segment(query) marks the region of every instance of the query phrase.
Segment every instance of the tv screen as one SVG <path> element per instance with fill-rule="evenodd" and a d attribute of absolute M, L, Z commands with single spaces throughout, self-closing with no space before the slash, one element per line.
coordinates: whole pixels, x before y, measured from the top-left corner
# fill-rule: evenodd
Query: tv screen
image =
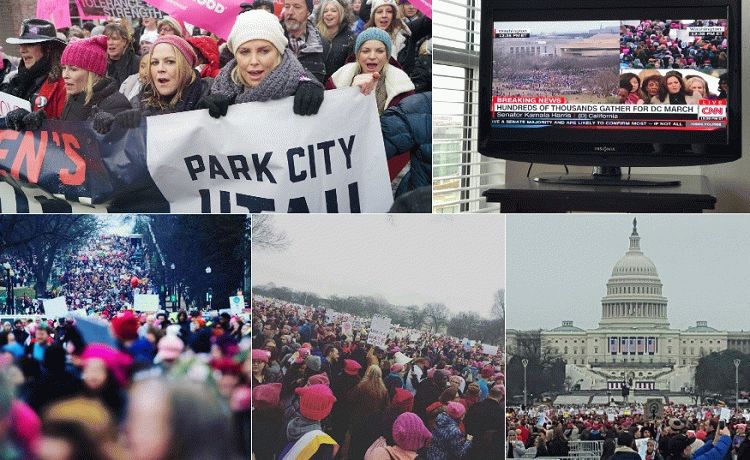
<path fill-rule="evenodd" d="M 489 17 L 483 16 L 483 34 L 480 79 L 480 111 L 480 151 L 488 155 L 533 162 L 628 166 L 697 164 L 730 161 L 740 157 L 739 50 L 734 49 L 739 42 L 738 10 L 727 4 L 701 2 L 700 8 L 681 1 L 679 7 L 665 8 L 663 2 L 640 6 L 630 2 L 587 8 L 577 1 L 567 8 L 562 0 L 541 8 L 508 8 L 502 2 L 488 7 Z"/>

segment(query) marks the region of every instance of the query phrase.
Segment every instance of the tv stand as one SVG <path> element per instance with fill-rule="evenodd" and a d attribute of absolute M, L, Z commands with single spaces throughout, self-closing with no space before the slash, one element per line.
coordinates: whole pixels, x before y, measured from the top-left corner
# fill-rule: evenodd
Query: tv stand
<path fill-rule="evenodd" d="M 646 175 L 647 180 L 660 183 L 667 181 L 677 181 L 678 185 L 673 187 L 655 186 L 630 186 L 628 182 L 621 182 L 617 185 L 604 186 L 598 185 L 572 185 L 568 183 L 551 183 L 539 182 L 526 177 L 508 178 L 503 186 L 486 190 L 483 194 L 489 202 L 501 203 L 501 212 L 506 213 L 611 212 L 695 213 L 699 213 L 707 209 L 714 209 L 716 201 L 707 178 L 699 175 Z"/>
<path fill-rule="evenodd" d="M 591 175 L 546 175 L 535 177 L 533 180 L 540 183 L 574 185 L 598 186 L 635 187 L 675 187 L 681 184 L 680 180 L 672 179 L 656 179 L 655 177 L 646 175 L 640 176 L 622 175 L 621 167 L 615 167 L 595 166 Z"/>

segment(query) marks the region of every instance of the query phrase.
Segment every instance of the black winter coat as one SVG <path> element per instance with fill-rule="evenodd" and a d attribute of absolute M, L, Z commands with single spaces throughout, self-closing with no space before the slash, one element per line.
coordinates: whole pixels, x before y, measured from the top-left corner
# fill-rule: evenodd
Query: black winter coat
<path fill-rule="evenodd" d="M 85 92 L 81 92 L 69 97 L 62 111 L 61 120 L 66 121 L 86 121 L 91 120 L 96 112 L 94 106 L 100 111 L 108 112 L 113 115 L 132 108 L 127 98 L 118 91 L 120 85 L 110 78 L 103 78 L 93 88 L 93 96 L 89 104 L 85 105 Z"/>
<path fill-rule="evenodd" d="M 351 26 L 347 23 L 342 23 L 339 32 L 330 42 L 323 38 L 323 55 L 326 73 L 324 82 L 326 81 L 341 67 L 346 63 L 347 59 L 353 52 L 356 39 L 356 35 L 351 30 Z"/>
<path fill-rule="evenodd" d="M 131 75 L 137 74 L 139 71 L 140 61 L 140 57 L 135 54 L 132 49 L 128 48 L 120 59 L 116 61 L 109 61 L 107 69 L 107 75 L 117 81 L 118 89 L 125 79 Z"/>
<path fill-rule="evenodd" d="M 489 460 L 497 457 L 497 452 L 501 452 L 504 448 L 504 440 L 505 412 L 502 404 L 495 400 L 488 398 L 471 406 L 467 412 L 464 421 L 466 432 L 474 437 L 472 445 L 467 457 L 478 460 Z"/>
<path fill-rule="evenodd" d="M 418 45 L 424 37 L 430 36 L 432 31 L 432 22 L 430 18 L 424 16 L 411 22 L 408 26 L 411 32 L 411 36 L 408 36 L 404 46 L 397 55 L 397 59 L 403 70 L 409 75 L 411 75 L 414 67 L 418 52 Z"/>

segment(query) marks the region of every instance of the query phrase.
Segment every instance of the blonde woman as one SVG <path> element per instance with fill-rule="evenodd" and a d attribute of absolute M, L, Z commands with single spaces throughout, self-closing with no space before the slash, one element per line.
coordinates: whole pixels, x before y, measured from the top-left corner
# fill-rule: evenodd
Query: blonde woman
<path fill-rule="evenodd" d="M 406 73 L 410 75 L 417 55 L 417 45 L 423 38 L 431 35 L 432 24 L 430 19 L 425 16 L 411 20 L 408 25 L 401 17 L 401 13 L 394 0 L 372 0 L 371 15 L 364 28 L 376 27 L 387 32 L 392 40 L 391 56 L 396 59 Z"/>
<path fill-rule="evenodd" d="M 688 89 L 695 98 L 702 99 L 716 99 L 716 96 L 710 93 L 708 87 L 706 80 L 701 77 L 696 75 L 693 75 L 686 78 L 685 82 Z"/>
<path fill-rule="evenodd" d="M 325 81 L 337 70 L 345 64 L 348 56 L 353 53 L 356 36 L 351 30 L 353 17 L 350 4 L 344 0 L 323 0 L 319 6 L 318 19 L 316 26 L 323 40 L 323 55 L 326 71 Z"/>

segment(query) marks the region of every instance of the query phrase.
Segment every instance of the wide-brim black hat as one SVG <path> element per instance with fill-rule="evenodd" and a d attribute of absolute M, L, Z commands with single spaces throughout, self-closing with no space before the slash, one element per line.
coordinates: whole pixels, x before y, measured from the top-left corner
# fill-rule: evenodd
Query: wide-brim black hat
<path fill-rule="evenodd" d="M 57 32 L 53 23 L 40 19 L 28 19 L 23 21 L 22 29 L 18 38 L 12 37 L 6 39 L 7 43 L 16 45 L 40 43 L 50 41 L 59 43 L 65 45 L 66 42 L 57 37 Z"/>

